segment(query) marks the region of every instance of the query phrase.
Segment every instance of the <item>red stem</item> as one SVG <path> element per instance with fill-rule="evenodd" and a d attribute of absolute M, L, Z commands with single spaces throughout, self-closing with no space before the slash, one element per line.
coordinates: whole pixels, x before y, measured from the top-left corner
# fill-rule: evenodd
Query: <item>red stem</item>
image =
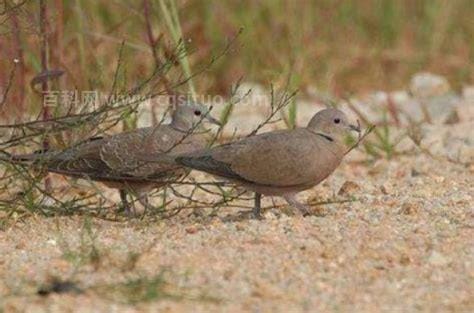
<path fill-rule="evenodd" d="M 40 53 L 42 72 L 45 73 L 48 71 L 48 19 L 47 0 L 40 0 L 39 4 L 40 8 L 39 16 L 40 36 Z M 48 81 L 46 78 L 42 83 L 43 111 L 42 116 L 43 120 L 51 119 L 51 115 L 49 107 L 44 105 L 46 104 L 45 97 L 49 90 Z M 51 184 L 50 177 L 47 176 L 45 179 L 45 190 L 49 193 L 51 190 Z M 47 150 L 50 145 L 47 136 L 43 140 L 43 149 Z"/>
<path fill-rule="evenodd" d="M 14 58 L 18 60 L 18 68 L 17 85 L 19 89 L 13 102 L 13 103 L 17 105 L 17 111 L 16 109 L 17 116 L 23 113 L 24 111 L 25 87 L 25 73 L 24 56 L 22 47 L 21 42 L 21 37 L 19 24 L 18 17 L 16 12 L 14 12 L 11 19 L 12 23 L 13 37 L 13 45 L 15 56 Z"/>

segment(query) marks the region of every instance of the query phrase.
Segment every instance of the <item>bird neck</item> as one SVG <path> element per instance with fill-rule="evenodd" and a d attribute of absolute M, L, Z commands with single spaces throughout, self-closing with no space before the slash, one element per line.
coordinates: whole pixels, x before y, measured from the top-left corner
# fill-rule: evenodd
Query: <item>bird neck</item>
<path fill-rule="evenodd" d="M 204 134 L 208 132 L 203 128 L 202 123 L 198 125 L 193 124 L 193 122 L 188 119 L 186 119 L 183 115 L 177 114 L 173 114 L 171 123 L 168 125 L 172 128 L 179 132 L 185 133 L 187 137 L 192 135 L 194 137 L 198 136 L 202 136 Z"/>
<path fill-rule="evenodd" d="M 310 127 L 306 127 L 306 129 L 310 132 L 323 139 L 326 141 L 331 142 L 335 142 L 335 138 L 332 136 L 328 134 L 321 130 L 315 129 Z"/>
<path fill-rule="evenodd" d="M 318 137 L 324 144 L 328 149 L 337 155 L 341 155 L 347 150 L 343 142 L 338 138 L 330 135 L 320 130 L 314 129 L 307 127 L 306 129 L 310 132 Z"/>
<path fill-rule="evenodd" d="M 334 139 L 330 136 L 322 132 L 313 132 L 317 135 L 321 137 L 330 142 L 334 142 Z"/>
<path fill-rule="evenodd" d="M 192 121 L 191 121 L 181 114 L 180 114 L 176 111 L 174 111 L 172 116 L 171 127 L 172 127 L 178 130 L 187 132 L 193 128 L 193 124 Z"/>

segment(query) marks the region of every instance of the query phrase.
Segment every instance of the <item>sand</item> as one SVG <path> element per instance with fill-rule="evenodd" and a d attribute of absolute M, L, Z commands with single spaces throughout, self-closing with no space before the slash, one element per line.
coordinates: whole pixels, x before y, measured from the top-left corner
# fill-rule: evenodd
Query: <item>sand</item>
<path fill-rule="evenodd" d="M 0 234 L 0 302 L 5 312 L 299 312 L 467 312 L 474 310 L 474 168 L 432 158 L 421 154 L 368 163 L 345 163 L 325 183 L 299 195 L 302 200 L 355 197 L 357 201 L 319 206 L 312 215 L 304 218 L 292 215 L 290 210 L 269 209 L 262 221 L 249 219 L 239 213 L 239 209 L 223 209 L 216 215 L 182 213 L 166 220 L 136 219 L 120 222 L 107 221 L 85 215 L 48 217 L 33 216 L 6 227 Z M 38 296 L 38 290 L 47 290 L 53 281 L 68 281 L 72 287 L 61 293 L 54 292 Z M 273 204 L 267 197 L 265 205 Z"/>

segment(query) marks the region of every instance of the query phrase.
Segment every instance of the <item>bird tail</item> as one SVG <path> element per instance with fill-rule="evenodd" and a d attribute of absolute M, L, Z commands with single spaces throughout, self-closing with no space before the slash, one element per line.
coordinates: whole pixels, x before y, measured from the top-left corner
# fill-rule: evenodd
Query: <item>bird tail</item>
<path fill-rule="evenodd" d="M 248 180 L 242 177 L 231 168 L 230 164 L 214 159 L 207 149 L 193 153 L 185 154 L 180 155 L 175 158 L 175 162 L 180 165 L 193 169 L 200 171 L 206 172 L 211 174 L 225 178 L 232 179 L 236 179 L 242 181 L 246 181 Z"/>
<path fill-rule="evenodd" d="M 0 154 L 0 161 L 3 161 L 11 163 L 20 164 L 26 164 L 39 163 L 43 162 L 53 155 L 54 154 L 52 151 L 44 150 L 38 150 L 34 152 L 29 154 L 16 154 L 18 155 L 7 153 L 9 152 L 1 151 Z"/>

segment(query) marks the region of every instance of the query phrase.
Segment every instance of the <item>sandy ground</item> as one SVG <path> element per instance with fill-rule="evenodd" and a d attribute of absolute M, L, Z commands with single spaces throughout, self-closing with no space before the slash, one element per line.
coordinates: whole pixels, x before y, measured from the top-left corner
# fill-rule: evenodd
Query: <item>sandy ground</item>
<path fill-rule="evenodd" d="M 345 163 L 325 183 L 299 196 L 305 201 L 315 197 L 326 199 L 334 195 L 341 200 L 353 195 L 358 201 L 315 207 L 315 215 L 304 218 L 285 214 L 275 209 L 267 211 L 263 221 L 240 218 L 237 209 L 227 209 L 212 217 L 183 214 L 164 221 L 131 220 L 126 222 L 111 222 L 85 216 L 45 218 L 32 217 L 0 232 L 0 300 L 4 312 L 219 312 L 418 312 L 472 312 L 474 308 L 474 169 L 421 155 L 397 157 L 393 160 L 381 160 L 373 164 Z M 47 288 L 55 280 L 69 281 L 74 285 L 69 292 L 38 295 L 38 290 Z"/>

